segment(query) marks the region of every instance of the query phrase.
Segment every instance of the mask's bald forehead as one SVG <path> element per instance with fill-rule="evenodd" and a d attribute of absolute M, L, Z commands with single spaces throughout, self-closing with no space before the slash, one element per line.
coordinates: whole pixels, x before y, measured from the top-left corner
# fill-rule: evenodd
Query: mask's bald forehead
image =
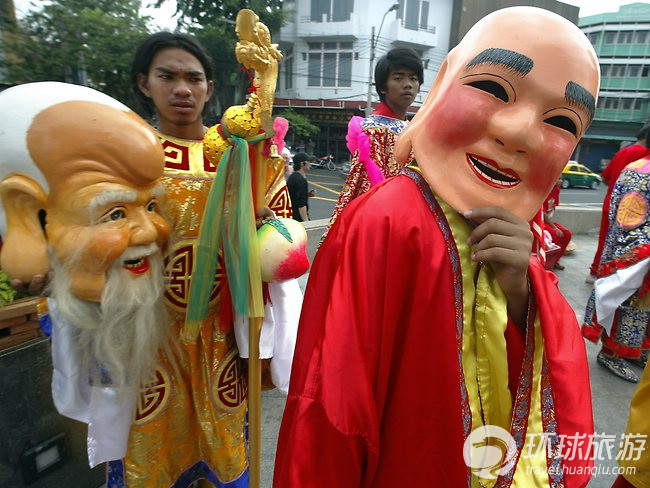
<path fill-rule="evenodd" d="M 148 125 L 134 113 L 121 111 L 109 106 L 83 101 L 70 101 L 53 106 L 39 113 L 35 118 L 28 132 L 27 139 L 29 150 L 36 164 L 46 177 L 52 189 L 63 183 L 72 176 L 81 177 L 85 174 L 106 175 L 107 178 L 118 177 L 137 185 L 149 184 L 161 176 L 164 165 L 164 156 L 159 142 Z"/>

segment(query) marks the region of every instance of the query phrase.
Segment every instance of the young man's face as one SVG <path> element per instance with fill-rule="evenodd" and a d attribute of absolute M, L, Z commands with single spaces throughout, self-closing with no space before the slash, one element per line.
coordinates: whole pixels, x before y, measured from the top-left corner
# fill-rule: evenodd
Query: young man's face
<path fill-rule="evenodd" d="M 413 71 L 404 67 L 399 67 L 390 72 L 387 80 L 386 87 L 385 97 L 387 104 L 391 107 L 399 109 L 404 111 L 410 107 L 414 100 L 419 90 L 420 85 L 417 74 Z"/>
<path fill-rule="evenodd" d="M 202 125 L 202 111 L 213 90 L 213 81 L 207 81 L 205 71 L 199 60 L 187 51 L 177 48 L 166 48 L 159 50 L 153 58 L 146 76 L 139 74 L 139 88 L 155 105 L 162 131 L 174 136 L 174 128 L 196 125 Z"/>

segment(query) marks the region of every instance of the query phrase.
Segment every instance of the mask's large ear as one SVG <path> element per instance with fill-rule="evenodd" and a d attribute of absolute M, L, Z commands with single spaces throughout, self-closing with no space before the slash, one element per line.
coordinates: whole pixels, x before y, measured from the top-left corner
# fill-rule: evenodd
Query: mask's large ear
<path fill-rule="evenodd" d="M 35 275 L 45 275 L 49 268 L 47 253 L 47 240 L 39 218 L 39 212 L 45 209 L 47 196 L 41 186 L 32 179 L 23 175 L 12 175 L 0 182 L 0 196 L 7 220 L 6 234 L 3 238 L 3 244 L 0 254 L 0 267 L 8 274 L 11 279 L 18 279 L 29 284 Z"/>

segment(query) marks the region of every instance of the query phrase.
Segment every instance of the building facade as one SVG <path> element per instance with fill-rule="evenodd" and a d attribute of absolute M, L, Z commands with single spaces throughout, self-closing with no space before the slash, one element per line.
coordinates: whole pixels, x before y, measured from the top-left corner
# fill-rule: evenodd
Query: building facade
<path fill-rule="evenodd" d="M 533 6 L 551 11 L 564 17 L 576 25 L 578 24 L 579 8 L 556 0 L 454 0 L 453 5 L 449 47 L 452 48 L 456 46 L 472 26 L 482 18 L 490 13 L 504 8 L 516 6 Z"/>
<path fill-rule="evenodd" d="M 573 158 L 595 170 L 600 171 L 621 147 L 636 140 L 635 135 L 643 125 L 650 122 L 650 4 L 645 2 L 623 5 L 615 12 L 583 17 L 579 18 L 579 26 L 592 43 L 598 56 L 601 73 L 601 83 L 597 107 L 594 120 L 581 142 Z"/>
<path fill-rule="evenodd" d="M 374 67 L 370 72 L 371 36 L 374 31 L 375 47 L 375 61 L 389 50 L 399 46 L 412 47 L 422 56 L 424 67 L 424 82 L 414 104 L 413 110 L 422 103 L 448 50 L 453 0 L 296 0 L 284 2 L 283 9 L 289 21 L 281 30 L 279 41 L 284 57 L 281 62 L 275 106 L 279 115 L 287 106 L 306 116 L 322 130 L 309 141 L 293 140 L 294 147 L 303 145 L 319 156 L 332 153 L 338 162 L 350 157 L 344 142 L 348 121 L 353 114 L 363 116 L 367 101 L 369 83 L 373 83 Z M 371 103 L 376 106 L 378 98 L 373 84 L 371 88 Z"/>

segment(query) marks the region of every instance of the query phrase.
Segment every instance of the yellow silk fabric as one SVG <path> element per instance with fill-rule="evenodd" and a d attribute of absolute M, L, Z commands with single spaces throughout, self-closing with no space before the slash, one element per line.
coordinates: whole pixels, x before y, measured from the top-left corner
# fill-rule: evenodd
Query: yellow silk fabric
<path fill-rule="evenodd" d="M 472 229 L 463 217 L 442 200 L 438 199 L 452 231 L 459 254 L 463 283 L 463 348 L 462 352 L 463 370 L 472 416 L 472 430 L 484 425 L 497 425 L 510 433 L 513 407 L 508 382 L 508 367 L 505 334 L 507 323 L 507 301 L 490 266 L 481 265 L 471 260 L 471 249 L 467 242 Z M 533 387 L 531 398 L 531 409 L 528 421 L 528 433 L 542 433 L 540 388 L 543 345 L 539 323 L 535 320 L 536 337 L 534 358 Z M 544 453 L 535 458 L 523 459 L 526 452 L 525 445 L 511 486 L 530 487 L 549 487 L 547 475 L 541 472 L 547 464 Z M 493 487 L 496 481 L 479 478 L 472 474 L 472 487 Z M 525 466 L 538 466 L 537 470 Z"/>
<path fill-rule="evenodd" d="M 632 399 L 630 407 L 630 414 L 628 423 L 626 433 L 634 435 L 639 434 L 646 436 L 645 450 L 643 451 L 638 460 L 626 459 L 637 457 L 636 453 L 630 456 L 630 452 L 621 455 L 622 459 L 619 462 L 619 466 L 630 471 L 634 469 L 636 473 L 624 474 L 624 477 L 635 486 L 642 487 L 646 487 L 650 486 L 650 457 L 649 453 L 650 447 L 650 367 L 646 367 L 638 387 Z M 631 443 L 636 447 L 639 447 L 638 441 L 631 438 Z"/>

